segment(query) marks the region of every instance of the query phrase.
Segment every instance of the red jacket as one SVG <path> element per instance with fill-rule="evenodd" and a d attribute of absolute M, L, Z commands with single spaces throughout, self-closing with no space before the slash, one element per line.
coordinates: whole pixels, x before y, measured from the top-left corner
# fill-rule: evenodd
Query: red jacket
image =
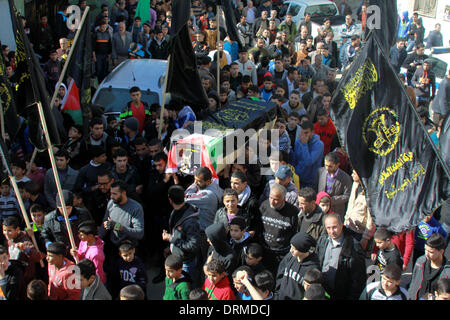
<path fill-rule="evenodd" d="M 74 263 L 64 257 L 64 263 L 62 267 L 58 269 L 53 265 L 48 265 L 49 282 L 48 287 L 48 295 L 51 300 L 80 300 L 81 288 L 80 283 L 76 284 L 75 281 L 73 271 Z"/>
<path fill-rule="evenodd" d="M 216 285 L 212 285 L 208 278 L 205 281 L 203 285 L 203 290 L 207 291 L 208 296 L 208 300 L 235 300 L 235 296 L 230 286 L 230 282 L 226 276 L 220 281 Z"/>
<path fill-rule="evenodd" d="M 314 133 L 318 135 L 320 138 L 324 145 L 324 155 L 329 154 L 331 145 L 334 134 L 337 132 L 335 126 L 332 121 L 330 117 L 328 121 L 325 126 L 321 126 L 317 121 L 314 125 Z"/>

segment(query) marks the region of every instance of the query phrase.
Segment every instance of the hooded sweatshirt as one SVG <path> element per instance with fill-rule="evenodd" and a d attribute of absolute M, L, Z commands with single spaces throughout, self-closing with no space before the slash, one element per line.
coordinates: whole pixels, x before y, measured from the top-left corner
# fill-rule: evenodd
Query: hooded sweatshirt
<path fill-rule="evenodd" d="M 96 272 L 103 284 L 106 282 L 106 275 L 103 269 L 103 263 L 105 259 L 103 248 L 104 248 L 104 241 L 97 236 L 96 237 L 96 242 L 92 246 L 88 246 L 87 241 L 80 241 L 78 252 L 78 256 L 79 260 L 88 259 L 92 261 L 96 267 Z"/>
<path fill-rule="evenodd" d="M 402 13 L 402 17 L 400 19 L 398 27 L 398 33 L 397 38 L 403 38 L 405 39 L 407 37 L 409 29 L 410 29 L 411 22 L 409 18 L 409 14 L 407 10 Z"/>
<path fill-rule="evenodd" d="M 208 256 L 213 252 L 213 259 L 221 260 L 224 264 L 228 275 L 231 275 L 237 266 L 237 257 L 234 251 L 227 241 L 227 232 L 223 224 L 224 223 L 217 223 L 213 224 L 206 228 L 205 233 L 208 238 L 212 244 L 208 250 Z"/>
<path fill-rule="evenodd" d="M 302 300 L 304 296 L 303 282 L 303 278 L 305 274 L 309 269 L 316 268 L 320 270 L 320 263 L 316 254 L 312 253 L 301 262 L 289 252 L 280 263 L 277 274 L 275 292 L 276 292 L 277 300 Z"/>

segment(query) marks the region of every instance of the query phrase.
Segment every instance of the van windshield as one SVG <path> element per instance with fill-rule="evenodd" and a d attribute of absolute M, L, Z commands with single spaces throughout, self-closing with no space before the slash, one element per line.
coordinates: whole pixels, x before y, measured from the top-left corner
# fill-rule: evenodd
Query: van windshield
<path fill-rule="evenodd" d="M 105 113 L 120 113 L 122 110 L 131 99 L 130 98 L 129 89 L 115 88 L 110 89 L 108 88 L 102 88 L 99 92 L 94 102 L 93 103 L 104 106 L 105 108 Z M 159 97 L 158 93 L 151 91 L 141 91 L 141 100 L 146 102 L 150 106 L 154 103 L 159 103 Z"/>
<path fill-rule="evenodd" d="M 322 4 L 318 5 L 308 6 L 305 10 L 305 14 L 308 13 L 311 15 L 311 18 L 324 17 L 331 17 L 337 15 L 337 10 L 335 5 L 333 4 Z"/>

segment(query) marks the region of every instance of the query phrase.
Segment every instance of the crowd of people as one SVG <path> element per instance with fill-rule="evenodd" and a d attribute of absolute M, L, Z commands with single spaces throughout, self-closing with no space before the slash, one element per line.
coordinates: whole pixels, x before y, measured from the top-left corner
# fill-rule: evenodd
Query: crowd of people
<path fill-rule="evenodd" d="M 345 0 L 338 1 L 339 13 L 345 16 L 345 24 L 340 27 L 340 38 L 336 39 L 329 19 L 324 19 L 314 38 L 310 14 L 297 26 L 282 1 L 270 0 L 231 1 L 242 46 L 232 40 L 222 26 L 218 29 L 214 1 L 193 0 L 189 25 L 201 83 L 208 97 L 209 105 L 199 112 L 173 98 L 163 110 L 159 104 L 147 105 L 138 86 L 130 89 L 130 100 L 117 119 L 92 109 L 87 135 L 63 108 L 67 87 L 55 88 L 76 31 L 65 26 L 66 8 L 61 9 L 53 28 L 43 14 L 37 27 L 28 27 L 26 19 L 21 20 L 43 67 L 49 92 L 59 90 L 55 108 L 64 121 L 66 137 L 53 151 L 68 217 L 64 215 L 48 156 L 40 152 L 35 159 L 24 120 L 16 140 L 7 139 L 13 172 L 32 227 L 27 229 L 18 200 L 6 175 L 1 180 L 0 217 L 3 232 L 0 236 L 0 299 L 13 300 L 138 300 L 147 299 L 152 286 L 165 280 L 163 300 L 387 300 L 450 299 L 450 263 L 444 254 L 448 244 L 449 221 L 448 202 L 437 212 L 424 218 L 416 228 L 396 234 L 391 233 L 388 226 L 375 226 L 361 182 L 337 136 L 337 131 L 330 116 L 330 104 L 337 85 L 336 75 L 348 67 L 363 45 L 367 5 L 364 0 L 354 13 Z M 259 139 L 257 149 L 244 145 L 245 163 L 228 164 L 214 180 L 211 168 L 199 167 L 193 175 L 166 172 L 172 132 L 203 119 L 240 98 L 276 103 L 279 111 L 274 127 L 279 137 L 278 142 L 269 135 Z M 112 69 L 126 59 L 167 59 L 172 19 L 171 0 L 150 1 L 149 21 L 135 15 L 140 1 L 118 0 L 112 8 L 104 3 L 91 28 L 95 76 L 100 83 Z M 434 115 L 429 115 L 430 104 L 436 95 L 436 85 L 431 62 L 424 53 L 424 30 L 420 17 L 414 13 L 412 20 L 404 13 L 399 19 L 398 39 L 390 54 L 391 63 L 399 74 L 403 66 L 408 71 L 400 76 L 429 133 L 437 143 L 448 105 L 431 106 Z M 3 44 L 2 51 L 8 77 L 14 89 L 15 53 Z M 442 35 L 437 25 L 427 38 L 427 46 L 442 46 Z M 148 279 L 148 264 L 155 260 L 161 272 L 154 278 Z M 410 266 L 413 274 L 406 287 L 401 286 L 402 275 Z M 262 150 L 269 155 L 270 164 L 253 161 Z M 75 244 L 74 248 L 65 223 L 70 223 Z M 83 10 L 86 0 L 78 3 Z"/>

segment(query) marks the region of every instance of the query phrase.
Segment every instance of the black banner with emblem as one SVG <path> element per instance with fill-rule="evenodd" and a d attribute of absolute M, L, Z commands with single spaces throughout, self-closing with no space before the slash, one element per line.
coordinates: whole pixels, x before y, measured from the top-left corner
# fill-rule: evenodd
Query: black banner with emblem
<path fill-rule="evenodd" d="M 377 226 L 386 226 L 390 231 L 397 232 L 414 228 L 424 216 L 430 215 L 442 203 L 442 195 L 440 191 L 440 176 L 444 174 L 443 163 L 439 161 L 437 153 L 405 91 L 386 57 L 376 34 L 371 32 L 365 45 L 339 83 L 331 104 L 331 115 L 338 131 L 339 137 L 349 156 L 351 164 L 361 178 L 370 210 Z"/>
<path fill-rule="evenodd" d="M 45 140 L 43 137 L 43 131 L 41 126 L 37 103 L 41 102 L 51 140 L 56 145 L 60 144 L 60 138 L 57 129 L 56 122 L 50 108 L 50 97 L 45 84 L 45 77 L 38 60 L 31 46 L 28 38 L 24 31 L 22 23 L 18 18 L 18 12 L 14 5 L 13 1 L 9 0 L 11 18 L 16 44 L 16 65 L 15 76 L 17 80 L 16 91 L 16 104 L 18 111 L 23 117 L 27 119 L 29 130 L 29 138 L 31 143 L 39 150 L 47 149 Z"/>

